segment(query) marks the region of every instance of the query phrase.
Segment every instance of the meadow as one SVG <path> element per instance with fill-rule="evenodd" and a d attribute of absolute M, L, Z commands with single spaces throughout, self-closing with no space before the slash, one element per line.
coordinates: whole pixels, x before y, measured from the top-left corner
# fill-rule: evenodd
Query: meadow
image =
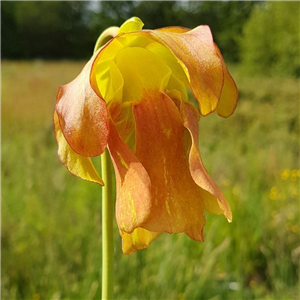
<path fill-rule="evenodd" d="M 226 195 L 233 211 L 233 221 L 230 225 L 224 217 L 208 215 L 204 243 L 194 242 L 182 234 L 174 235 L 163 234 L 146 249 L 130 256 L 122 255 L 121 244 L 115 223 L 115 299 L 214 300 L 242 300 L 246 299 L 279 300 L 299 299 L 299 260 L 300 256 L 299 225 L 299 80 L 288 78 L 246 77 L 239 66 L 230 67 L 239 89 L 240 97 L 235 115 L 225 120 L 213 114 L 200 120 L 200 148 L 205 166 Z M 1 269 L 1 299 L 18 300 L 99 299 L 101 294 L 101 194 L 101 187 L 70 175 L 57 158 L 57 147 L 53 132 L 52 119 L 57 88 L 73 79 L 81 69 L 85 62 L 2 61 L 1 77 L 2 131 Z M 98 168 L 101 163 L 96 159 Z"/>

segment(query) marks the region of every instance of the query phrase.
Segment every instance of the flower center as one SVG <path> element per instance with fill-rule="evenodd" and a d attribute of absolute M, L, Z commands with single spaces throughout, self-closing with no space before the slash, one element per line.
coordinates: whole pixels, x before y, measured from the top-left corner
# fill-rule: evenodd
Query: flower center
<path fill-rule="evenodd" d="M 98 88 L 101 95 L 108 104 L 112 101 L 118 101 L 125 105 L 138 103 L 142 98 L 144 93 L 148 90 L 156 89 L 169 95 L 170 97 L 187 101 L 187 97 L 186 86 L 188 86 L 188 80 L 186 74 L 181 65 L 169 49 L 163 45 L 147 36 L 135 33 L 121 35 L 105 46 L 96 59 L 95 72 L 91 75 L 95 76 Z"/>
<path fill-rule="evenodd" d="M 187 93 L 188 79 L 185 71 L 180 63 L 169 49 L 147 35 L 138 32 L 138 33 L 123 34 L 115 38 L 102 49 L 95 61 L 91 76 L 93 81 L 96 81 L 99 92 L 107 104 L 109 114 L 120 135 L 124 141 L 128 141 L 134 129 L 134 124 L 132 110 L 132 106 L 139 104 L 150 92 L 165 93 L 178 104 L 178 101 L 188 101 Z"/>
<path fill-rule="evenodd" d="M 129 102 L 136 104 L 143 98 L 144 93 L 150 90 L 155 89 L 164 92 L 168 84 L 171 74 L 171 70 L 160 57 L 145 48 L 137 47 L 126 47 L 118 53 L 115 61 L 117 66 L 123 77 L 124 82 L 123 91 L 123 103 Z"/>

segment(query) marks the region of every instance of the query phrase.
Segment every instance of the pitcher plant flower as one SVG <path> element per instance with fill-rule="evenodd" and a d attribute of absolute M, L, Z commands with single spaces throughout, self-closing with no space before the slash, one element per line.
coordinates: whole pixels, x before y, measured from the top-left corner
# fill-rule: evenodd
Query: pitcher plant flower
<path fill-rule="evenodd" d="M 59 158 L 71 173 L 83 179 L 103 185 L 104 183 L 95 168 L 91 158 L 102 154 L 107 147 L 113 164 L 116 178 L 116 199 L 115 210 L 117 223 L 122 240 L 123 253 L 129 254 L 146 247 L 163 232 L 171 234 L 184 233 L 196 241 L 203 241 L 203 228 L 205 224 L 205 211 L 218 215 L 223 215 L 231 222 L 232 216 L 230 208 L 224 196 L 207 172 L 202 162 L 199 149 L 199 118 L 215 111 L 219 116 L 228 117 L 235 111 L 238 95 L 234 81 L 228 71 L 220 51 L 214 42 L 209 26 L 199 26 L 192 30 L 180 27 L 168 27 L 155 30 L 142 30 L 143 24 L 139 18 L 131 18 L 119 28 L 110 28 L 102 38 L 102 45 L 93 55 L 76 79 L 66 85 L 60 87 L 57 96 L 54 117 L 55 130 Z"/>

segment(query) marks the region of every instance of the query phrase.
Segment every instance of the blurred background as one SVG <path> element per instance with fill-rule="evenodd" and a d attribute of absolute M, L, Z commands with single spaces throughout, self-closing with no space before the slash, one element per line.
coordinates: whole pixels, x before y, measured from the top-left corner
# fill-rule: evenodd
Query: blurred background
<path fill-rule="evenodd" d="M 230 225 L 223 217 L 207 215 L 204 243 L 197 243 L 182 235 L 163 234 L 146 250 L 127 256 L 121 254 L 121 242 L 115 226 L 115 299 L 208 299 L 212 300 L 275 299 L 299 299 L 299 259 L 300 255 L 299 224 L 299 79 L 300 73 L 299 50 L 300 2 L 206 1 L 81 1 L 1 1 L 1 65 L 2 151 L 1 298 L 10 300 L 19 299 L 99 299 L 101 294 L 100 278 L 101 274 L 101 188 L 71 176 L 57 158 L 57 146 L 53 135 L 52 118 L 58 86 L 65 84 L 75 78 L 91 55 L 96 39 L 105 28 L 114 25 L 118 26 L 132 16 L 141 17 L 147 29 L 176 25 L 192 28 L 202 24 L 209 25 L 239 89 L 240 97 L 236 113 L 228 119 L 221 119 L 214 114 L 201 119 L 200 135 L 202 158 L 209 172 L 224 192 L 233 210 L 233 221 Z M 96 163 L 99 169 L 99 158 Z"/>

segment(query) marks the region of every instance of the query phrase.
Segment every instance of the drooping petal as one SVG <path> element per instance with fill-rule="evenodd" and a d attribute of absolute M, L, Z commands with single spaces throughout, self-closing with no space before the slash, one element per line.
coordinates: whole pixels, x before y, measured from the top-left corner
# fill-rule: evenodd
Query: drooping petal
<path fill-rule="evenodd" d="M 110 119 L 110 133 L 108 141 L 108 146 L 115 170 L 117 190 L 116 211 L 116 216 L 119 229 L 123 232 L 130 233 L 136 228 L 141 226 L 146 219 L 147 219 L 151 209 L 151 183 L 148 175 L 143 166 L 130 149 L 123 141 L 120 137 L 112 121 Z"/>
<path fill-rule="evenodd" d="M 101 185 L 104 185 L 103 181 L 100 177 L 95 168 L 90 157 L 83 157 L 76 153 L 72 149 L 67 142 L 61 130 L 57 114 L 55 111 L 53 120 L 54 124 L 55 134 L 58 145 L 58 155 L 61 161 L 65 166 L 72 174 L 81 178 L 88 181 L 97 183 Z"/>
<path fill-rule="evenodd" d="M 205 223 L 203 198 L 202 200 L 200 189 L 193 180 L 189 170 L 189 164 L 184 147 L 184 133 L 185 129 L 179 112 L 173 101 L 166 95 L 156 90 L 148 90 L 141 101 L 133 107 L 136 127 L 136 155 L 145 168 L 150 177 L 152 190 L 152 203 L 151 212 L 146 222 L 141 226 L 149 231 L 174 233 L 187 232 L 192 235 L 196 227 L 198 233 L 191 237 L 197 240 L 202 240 L 200 234 Z"/>
<path fill-rule="evenodd" d="M 191 104 L 183 102 L 182 105 L 182 116 L 184 121 L 184 125 L 189 131 L 192 139 L 192 143 L 189 155 L 190 172 L 195 182 L 204 190 L 209 193 L 202 192 L 205 206 L 205 210 L 211 213 L 216 214 L 223 214 L 230 222 L 232 219 L 232 215 L 230 207 L 227 202 L 224 196 L 218 187 L 208 174 L 202 162 L 198 145 L 199 145 L 199 137 L 198 139 L 199 131 L 198 127 L 199 117 L 198 113 L 196 110 Z"/>
<path fill-rule="evenodd" d="M 107 113 L 105 101 L 97 96 L 91 87 L 89 80 L 91 67 L 95 56 L 93 56 L 89 62 L 85 66 L 77 78 L 68 84 L 59 88 L 57 96 L 56 110 L 59 120 L 60 126 L 65 138 L 72 149 L 80 155 L 89 157 L 96 156 L 104 152 L 107 144 L 108 132 Z"/>
<path fill-rule="evenodd" d="M 199 241 L 203 242 L 204 240 L 204 236 L 203 231 L 205 223 L 205 220 L 203 220 L 204 222 L 201 228 L 197 225 L 193 226 L 185 231 L 186 235 L 193 239 L 197 241 Z"/>
<path fill-rule="evenodd" d="M 218 55 L 221 61 L 224 75 L 224 82 L 221 96 L 217 109 L 218 116 L 219 115 L 223 117 L 228 117 L 233 114 L 236 108 L 238 99 L 238 92 L 237 87 L 235 83 L 228 70 L 221 53 L 218 47 L 215 44 L 215 48 Z"/>
<path fill-rule="evenodd" d="M 122 249 L 123 253 L 128 254 L 128 255 L 133 253 L 138 250 L 141 250 L 147 248 L 150 243 L 156 238 L 160 235 L 160 233 L 148 231 L 148 230 L 141 228 L 136 228 L 131 234 L 119 232 L 122 238 Z"/>
<path fill-rule="evenodd" d="M 211 32 L 208 26 L 200 26 L 190 31 L 184 32 L 184 30 L 180 33 L 175 31 L 165 31 L 161 30 L 155 31 L 151 31 L 151 34 L 163 42 L 168 48 L 172 50 L 175 55 L 183 64 L 187 68 L 190 79 L 190 85 L 195 97 L 198 101 L 202 115 L 206 115 L 214 111 L 217 107 L 221 95 L 223 84 L 223 73 L 222 64 L 218 55 L 216 52 Z"/>

